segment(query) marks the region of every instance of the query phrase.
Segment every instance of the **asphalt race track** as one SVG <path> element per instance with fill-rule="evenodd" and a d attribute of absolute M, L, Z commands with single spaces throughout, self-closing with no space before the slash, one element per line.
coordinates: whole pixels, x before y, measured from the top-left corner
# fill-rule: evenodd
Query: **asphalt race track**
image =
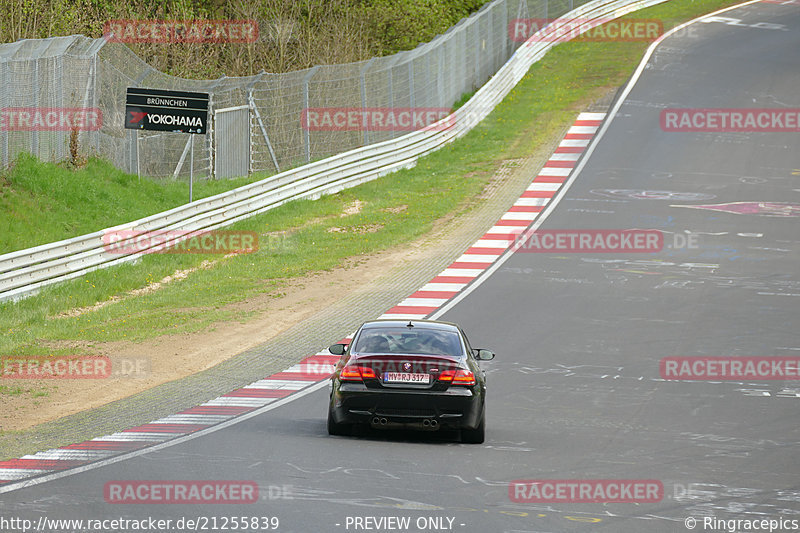
<path fill-rule="evenodd" d="M 494 349 L 498 358 L 484 365 L 488 375 L 487 440 L 484 445 L 459 444 L 457 435 L 366 432 L 356 437 L 328 437 L 325 426 L 326 387 L 276 409 L 211 434 L 114 464 L 0 495 L 1 516 L 65 518 L 217 518 L 217 530 L 222 532 L 222 517 L 277 517 L 280 527 L 243 529 L 289 533 L 330 533 L 352 531 L 559 532 L 686 532 L 686 518 L 698 519 L 694 531 L 725 531 L 704 527 L 703 519 L 779 519 L 800 521 L 800 381 L 664 381 L 658 363 L 667 356 L 800 356 L 800 132 L 663 132 L 659 115 L 663 108 L 800 108 L 800 5 L 761 2 L 729 11 L 713 21 L 696 23 L 670 37 L 659 46 L 571 186 L 540 229 L 655 228 L 665 231 L 664 250 L 655 254 L 515 253 L 468 295 L 438 318 L 461 323 L 474 346 Z M 260 485 L 258 503 L 218 505 L 134 505 L 105 503 L 103 487 L 112 480 L 248 480 Z M 656 503 L 518 503 L 509 498 L 509 482 L 517 480 L 660 480 L 664 496 Z M 410 517 L 406 530 L 386 520 L 392 517 Z"/>

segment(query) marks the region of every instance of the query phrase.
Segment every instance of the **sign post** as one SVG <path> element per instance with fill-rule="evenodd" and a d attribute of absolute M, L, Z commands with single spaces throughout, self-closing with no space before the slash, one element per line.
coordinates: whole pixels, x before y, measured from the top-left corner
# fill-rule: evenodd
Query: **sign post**
<path fill-rule="evenodd" d="M 194 157 L 193 159 L 194 145 L 194 135 L 190 139 L 190 204 L 193 200 L 193 163 Z"/>
<path fill-rule="evenodd" d="M 127 88 L 126 100 L 125 128 L 129 129 L 196 134 L 206 134 L 208 117 L 209 94 L 178 91 L 172 91 L 138 88 Z M 193 136 L 190 140 L 190 203 L 193 197 Z M 139 155 L 137 149 L 137 164 Z"/>

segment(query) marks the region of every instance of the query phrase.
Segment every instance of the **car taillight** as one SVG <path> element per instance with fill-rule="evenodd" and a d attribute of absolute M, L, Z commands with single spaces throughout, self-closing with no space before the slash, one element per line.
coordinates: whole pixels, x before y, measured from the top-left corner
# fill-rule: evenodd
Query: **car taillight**
<path fill-rule="evenodd" d="M 343 381 L 361 381 L 365 378 L 375 378 L 376 376 L 372 368 L 353 365 L 348 365 L 341 369 L 340 378 Z"/>
<path fill-rule="evenodd" d="M 475 377 L 473 372 L 465 370 L 447 370 L 440 373 L 439 380 L 445 382 L 451 383 L 454 385 L 463 385 L 470 386 L 476 383 Z"/>

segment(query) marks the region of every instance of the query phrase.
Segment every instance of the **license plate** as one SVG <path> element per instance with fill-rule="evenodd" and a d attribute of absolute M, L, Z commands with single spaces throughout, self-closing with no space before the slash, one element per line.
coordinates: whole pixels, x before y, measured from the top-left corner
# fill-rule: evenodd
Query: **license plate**
<path fill-rule="evenodd" d="M 384 374 L 384 382 L 391 383 L 415 383 L 430 384 L 430 374 L 424 373 L 389 372 Z"/>

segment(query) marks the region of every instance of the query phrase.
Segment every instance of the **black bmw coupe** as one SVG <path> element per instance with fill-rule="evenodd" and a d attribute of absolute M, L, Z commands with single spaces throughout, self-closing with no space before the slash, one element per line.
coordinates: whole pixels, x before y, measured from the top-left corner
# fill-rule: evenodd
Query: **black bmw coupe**
<path fill-rule="evenodd" d="M 347 435 L 357 425 L 368 425 L 374 428 L 404 428 L 433 431 L 443 428 L 460 429 L 463 443 L 480 443 L 484 442 L 486 380 L 478 362 L 493 359 L 495 354 L 489 350 L 472 348 L 463 330 L 457 324 L 428 320 L 392 320 L 366 321 L 354 335 L 351 344 L 333 344 L 328 351 L 341 357 L 331 378 L 332 384 L 328 416 L 328 432 L 332 435 Z"/>

